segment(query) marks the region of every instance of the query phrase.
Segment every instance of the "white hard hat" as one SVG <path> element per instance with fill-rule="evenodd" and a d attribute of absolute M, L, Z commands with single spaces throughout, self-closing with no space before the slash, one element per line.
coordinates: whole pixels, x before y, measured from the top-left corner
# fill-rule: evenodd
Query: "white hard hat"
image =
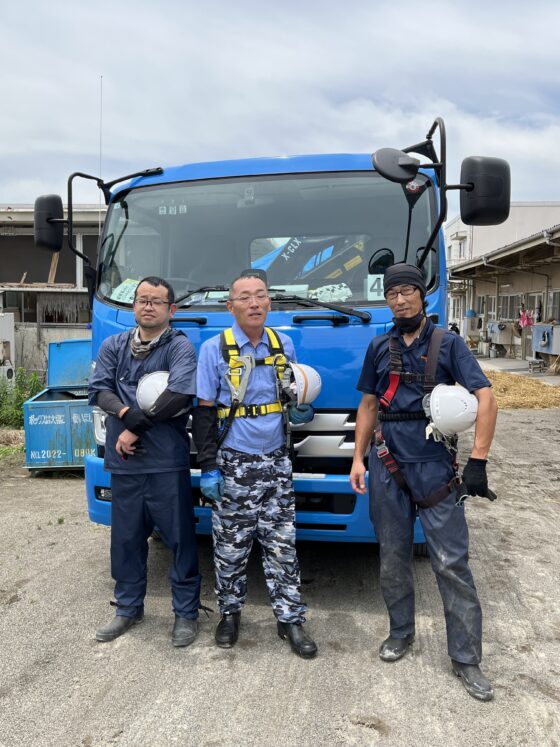
<path fill-rule="evenodd" d="M 431 393 L 429 403 L 431 419 L 439 432 L 445 436 L 451 436 L 463 432 L 473 425 L 477 417 L 478 399 L 466 389 L 459 385 L 452 385 L 438 384 Z"/>
<path fill-rule="evenodd" d="M 144 412 L 149 413 L 158 398 L 167 387 L 169 375 L 168 371 L 157 371 L 142 376 L 138 383 L 136 394 L 136 398 L 139 406 Z"/>
<path fill-rule="evenodd" d="M 319 396 L 321 389 L 321 378 L 318 372 L 312 367 L 308 365 L 292 362 L 286 364 L 291 368 L 293 376 L 293 382 L 289 385 L 296 396 L 297 405 L 299 405 L 313 402 Z"/>

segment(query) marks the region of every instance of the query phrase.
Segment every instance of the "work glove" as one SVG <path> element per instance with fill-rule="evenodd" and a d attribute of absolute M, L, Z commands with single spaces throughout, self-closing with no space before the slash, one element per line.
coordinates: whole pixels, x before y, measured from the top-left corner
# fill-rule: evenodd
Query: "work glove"
<path fill-rule="evenodd" d="M 289 420 L 292 424 L 297 425 L 310 422 L 314 416 L 314 408 L 309 404 L 305 404 L 297 405 L 293 404 L 288 407 L 288 416 Z"/>
<path fill-rule="evenodd" d="M 146 415 L 142 410 L 135 408 L 129 408 L 123 415 L 121 419 L 126 428 L 137 436 L 140 436 L 147 431 L 153 426 L 153 422 Z"/>
<path fill-rule="evenodd" d="M 487 460 L 474 458 L 470 457 L 467 462 L 462 477 L 464 483 L 471 496 L 477 496 L 486 497 L 488 492 L 488 483 L 486 471 Z"/>
<path fill-rule="evenodd" d="M 209 471 L 201 473 L 200 484 L 201 493 L 207 498 L 214 501 L 219 501 L 223 495 L 224 491 L 224 480 L 219 469 L 214 469 Z"/>

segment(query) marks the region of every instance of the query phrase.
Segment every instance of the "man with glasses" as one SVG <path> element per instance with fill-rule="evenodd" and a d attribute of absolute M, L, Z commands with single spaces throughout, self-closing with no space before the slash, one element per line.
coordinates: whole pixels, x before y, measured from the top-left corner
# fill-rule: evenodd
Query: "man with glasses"
<path fill-rule="evenodd" d="M 388 333 L 374 338 L 368 348 L 358 386 L 363 395 L 357 414 L 354 458 L 350 478 L 353 489 L 359 494 L 366 494 L 364 458 L 375 431 L 375 442 L 369 453 L 369 481 L 370 513 L 379 543 L 381 587 L 390 618 L 390 633 L 378 651 L 383 661 L 393 662 L 405 655 L 414 640 L 415 628 L 414 587 L 412 569 L 414 520 L 418 510 L 443 603 L 447 629 L 448 650 L 454 672 L 460 677 L 469 694 L 485 702 L 493 697 L 492 687 L 480 670 L 482 622 L 481 609 L 468 561 L 468 533 L 462 496 L 457 494 L 455 459 L 444 443 L 427 437 L 423 399 L 434 383 L 460 384 L 477 397 L 478 409 L 473 447 L 462 477 L 463 483 L 470 495 L 487 496 L 486 462 L 495 429 L 497 406 L 488 380 L 461 337 L 449 331 L 438 331 L 425 314 L 426 283 L 422 271 L 416 266 L 400 263 L 387 268 L 384 278 L 384 294 L 393 315 L 393 326 Z M 438 340 L 439 350 L 430 347 L 434 337 Z"/>
<path fill-rule="evenodd" d="M 227 308 L 235 320 L 228 335 L 218 335 L 205 342 L 200 349 L 197 383 L 198 406 L 193 413 L 193 434 L 202 471 L 201 492 L 213 502 L 212 520 L 215 566 L 215 586 L 221 618 L 214 637 L 219 648 L 231 648 L 238 640 L 241 610 L 245 601 L 247 588 L 247 565 L 254 537 L 260 542 L 266 582 L 280 637 L 288 640 L 294 652 L 304 658 L 312 658 L 317 652 L 316 645 L 303 630 L 305 607 L 300 598 L 300 574 L 295 545 L 295 500 L 292 485 L 292 468 L 286 447 L 282 407 L 278 397 L 278 366 L 296 358 L 290 337 L 264 326 L 271 304 L 264 272 L 247 270 L 231 284 Z M 227 435 L 218 449 L 217 404 L 224 415 L 232 412 L 231 379 L 233 362 L 224 348 L 223 341 L 234 351 L 235 363 L 247 356 L 245 364 L 250 363 L 247 387 L 241 405 L 234 412 Z M 306 422 L 313 417 L 312 407 L 291 405 L 289 413 L 292 422 Z"/>
<path fill-rule="evenodd" d="M 172 550 L 173 560 L 169 576 L 175 617 L 172 638 L 173 646 L 188 646 L 197 636 L 201 578 L 199 574 L 189 471 L 189 443 L 186 427 L 188 413 L 195 392 L 196 358 L 193 346 L 184 333 L 171 328 L 170 322 L 176 310 L 173 288 L 162 278 L 148 277 L 139 282 L 135 292 L 133 307 L 137 327 L 110 337 L 103 342 L 89 384 L 89 405 L 97 405 L 107 413 L 104 466 L 111 474 L 112 510 L 111 541 L 111 567 L 115 585 L 116 615 L 109 624 L 97 630 L 96 639 L 102 643 L 113 640 L 143 620 L 147 577 L 148 538 L 156 525 L 164 542 Z M 137 384 L 144 375 L 162 371 L 169 372 L 167 387 L 147 413 L 140 409 L 136 399 Z"/>

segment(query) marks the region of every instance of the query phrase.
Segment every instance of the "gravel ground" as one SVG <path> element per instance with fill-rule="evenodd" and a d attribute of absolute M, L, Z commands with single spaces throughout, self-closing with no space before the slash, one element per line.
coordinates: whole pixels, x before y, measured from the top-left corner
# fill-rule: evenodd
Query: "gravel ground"
<path fill-rule="evenodd" d="M 173 649 L 169 641 L 172 622 L 167 575 L 169 553 L 159 542 L 151 544 L 149 586 L 144 623 L 113 643 L 97 644 L 94 629 L 112 616 L 108 529 L 91 523 L 87 515 L 82 478 L 28 477 L 18 453 L 1 460 L 0 506 L 5 528 L 0 569 L 0 635 L 2 640 L 0 678 L 0 746 L 39 745 L 73 746 L 192 745 L 209 747 L 243 745 L 447 745 L 560 745 L 560 626 L 558 537 L 560 508 L 559 409 L 501 411 L 489 470 L 499 501 L 473 500 L 467 508 L 471 530 L 471 563 L 484 610 L 484 669 L 494 683 L 496 698 L 488 705 L 471 699 L 452 674 L 447 656 L 441 603 L 428 559 L 418 559 L 414 565 L 417 585 L 417 638 L 411 654 L 396 664 L 382 663 L 376 650 L 388 627 L 378 581 L 378 557 L 374 546 L 301 543 L 299 547 L 305 597 L 310 607 L 308 626 L 320 646 L 320 655 L 310 662 L 297 658 L 277 636 L 257 555 L 251 559 L 249 600 L 244 612 L 239 645 L 229 652 L 214 647 L 212 635 L 217 616 L 202 617 L 199 637 L 189 649 Z M 211 544 L 206 537 L 200 543 L 204 603 L 213 607 Z"/>

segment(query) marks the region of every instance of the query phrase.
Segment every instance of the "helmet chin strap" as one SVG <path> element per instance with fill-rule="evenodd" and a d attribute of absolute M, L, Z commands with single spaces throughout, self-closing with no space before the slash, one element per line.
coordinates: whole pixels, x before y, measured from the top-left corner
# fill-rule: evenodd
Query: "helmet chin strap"
<path fill-rule="evenodd" d="M 398 317 L 393 317 L 393 322 L 399 331 L 403 334 L 412 333 L 418 330 L 425 316 L 424 311 L 420 311 L 417 315 L 409 318 Z"/>

